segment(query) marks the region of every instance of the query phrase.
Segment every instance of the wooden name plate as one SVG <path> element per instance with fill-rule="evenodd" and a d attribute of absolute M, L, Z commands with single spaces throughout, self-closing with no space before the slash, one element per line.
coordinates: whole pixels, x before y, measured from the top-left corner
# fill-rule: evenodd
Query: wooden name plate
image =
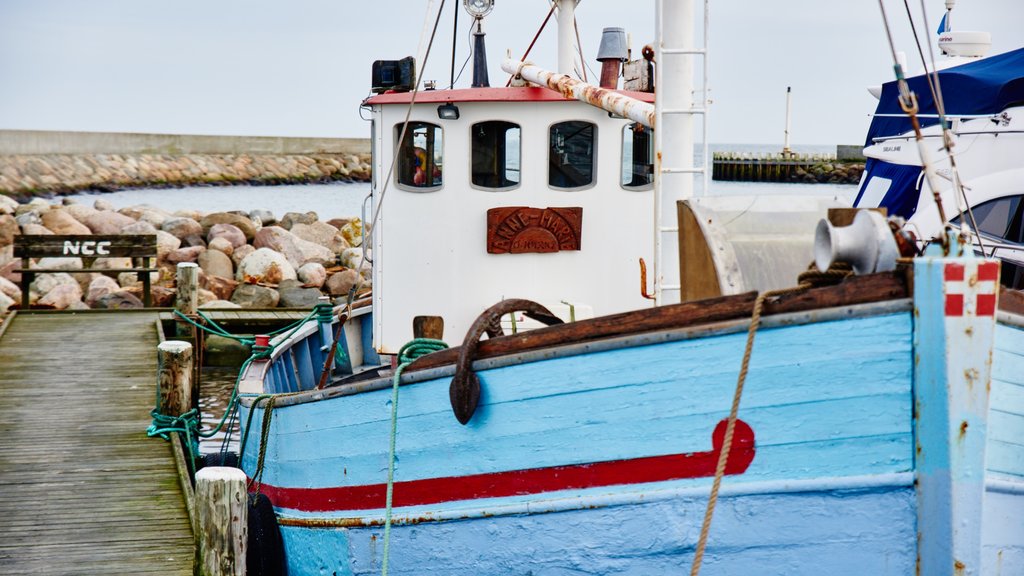
<path fill-rule="evenodd" d="M 487 213 L 487 252 L 492 254 L 547 253 L 570 250 L 580 250 L 581 244 L 582 216 L 583 207 L 534 208 L 528 207 L 503 207 L 489 209 Z"/>

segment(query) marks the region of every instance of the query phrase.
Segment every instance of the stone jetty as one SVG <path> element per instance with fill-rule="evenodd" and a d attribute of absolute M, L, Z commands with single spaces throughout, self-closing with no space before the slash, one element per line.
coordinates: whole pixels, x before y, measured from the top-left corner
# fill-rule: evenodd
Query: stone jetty
<path fill-rule="evenodd" d="M 341 138 L 306 138 L 69 132 L 0 130 L 0 193 L 20 200 L 86 191 L 109 191 L 128 188 L 247 184 L 253 185 L 369 181 L 371 177 L 370 140 Z"/>
<path fill-rule="evenodd" d="M 13 257 L 14 236 L 21 234 L 156 234 L 158 246 L 157 270 L 151 276 L 154 306 L 174 306 L 176 264 L 195 261 L 200 267 L 200 308 L 312 308 L 323 294 L 342 304 L 354 285 L 360 294 L 370 290 L 370 265 L 362 259 L 363 225 L 359 218 L 340 218 L 322 221 L 315 212 L 276 214 L 264 210 L 205 213 L 189 210 L 171 212 L 143 204 L 118 210 L 100 198 L 91 207 L 68 198 L 56 203 L 39 197 L 23 204 L 0 194 L 0 318 L 21 301 L 20 274 L 21 260 Z M 134 273 L 75 273 L 84 266 L 79 258 L 45 258 L 32 262 L 33 268 L 67 268 L 67 272 L 37 274 L 30 288 L 30 301 L 34 306 L 54 309 L 125 308 L 142 307 L 142 284 Z M 127 268 L 131 263 L 97 257 L 92 268 Z"/>

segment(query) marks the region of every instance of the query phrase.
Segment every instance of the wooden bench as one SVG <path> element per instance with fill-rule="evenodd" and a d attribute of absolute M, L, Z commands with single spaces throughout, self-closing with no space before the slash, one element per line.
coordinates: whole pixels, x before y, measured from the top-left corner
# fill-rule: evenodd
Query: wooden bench
<path fill-rule="evenodd" d="M 17 235 L 14 241 L 14 256 L 22 258 L 22 268 L 15 270 L 21 273 L 22 309 L 29 309 L 29 287 L 35 275 L 43 273 L 110 273 L 135 272 L 143 284 L 143 300 L 145 308 L 151 307 L 151 284 L 150 273 L 160 269 L 151 267 L 151 258 L 157 257 L 157 244 L 156 235 L 125 235 L 111 236 L 89 235 Z M 30 259 L 46 257 L 67 258 L 79 257 L 83 259 L 83 268 L 73 270 L 50 268 L 31 268 Z M 94 268 L 96 258 L 131 258 L 132 267 L 110 268 Z"/>

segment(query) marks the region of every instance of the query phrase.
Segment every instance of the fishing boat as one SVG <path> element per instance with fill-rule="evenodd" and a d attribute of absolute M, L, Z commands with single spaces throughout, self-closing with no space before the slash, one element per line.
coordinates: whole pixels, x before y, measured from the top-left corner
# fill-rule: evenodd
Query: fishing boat
<path fill-rule="evenodd" d="M 383 89 L 363 103 L 373 116 L 374 217 L 368 242 L 374 282 L 373 311 L 342 310 L 265 341 L 240 376 L 241 465 L 252 491 L 273 503 L 289 574 L 663 574 L 690 569 L 692 574 L 1020 574 L 1024 561 L 1024 297 L 999 287 L 1000 267 L 948 236 L 920 254 L 878 214 L 834 212 L 811 247 L 723 238 L 739 201 L 688 198 L 687 179 L 703 172 L 690 164 L 693 142 L 669 127 L 703 113 L 691 87 L 671 74 L 707 51 L 692 45 L 683 3 L 659 2 L 654 62 L 613 53 L 606 61 L 628 60 L 627 77 L 653 74 L 658 95 L 589 86 L 514 60 L 502 67 L 529 85 L 419 91 L 411 60 L 378 63 L 373 80 Z M 558 1 L 561 70 L 572 72 L 573 1 Z M 790 277 L 790 289 L 752 265 L 790 273 L 789 253 L 817 259 L 824 273 Z M 489 1 L 472 0 L 479 54 Z M 654 263 L 652 294 L 637 268 L 640 257 Z M 828 214 L 829 204 L 792 202 L 799 212 Z M 442 327 L 460 346 L 446 349 L 436 339 Z M 665 213 L 680 215 L 679 230 L 666 230 Z M 852 262 L 853 276 L 829 265 L 836 259 Z M 681 246 L 666 259 L 666 244 L 678 237 Z"/>
<path fill-rule="evenodd" d="M 1024 289 L 1024 193 L 1020 184 L 1024 171 L 1019 161 L 1024 148 L 1024 47 L 997 55 L 985 55 L 992 42 L 987 32 L 952 29 L 950 16 L 955 2 L 951 1 L 938 33 L 939 60 L 921 63 L 927 71 L 906 81 L 916 96 L 922 144 L 931 160 L 931 174 L 927 174 L 910 121 L 901 106 L 897 80 L 871 91 L 880 99 L 865 141 L 866 168 L 854 205 L 862 207 L 885 207 L 890 214 L 906 218 L 922 238 L 932 238 L 950 223 L 971 233 L 976 251 L 1002 260 L 1002 283 L 1011 288 Z M 947 138 L 952 155 L 942 152 Z M 941 90 L 937 99 L 932 85 L 936 83 Z M 944 208 L 940 211 L 935 192 Z"/>

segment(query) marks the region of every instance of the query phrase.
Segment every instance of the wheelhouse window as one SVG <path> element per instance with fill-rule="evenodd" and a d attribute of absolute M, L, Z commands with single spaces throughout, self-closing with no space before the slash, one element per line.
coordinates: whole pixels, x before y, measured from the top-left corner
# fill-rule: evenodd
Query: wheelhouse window
<path fill-rule="evenodd" d="M 586 187 L 594 183 L 596 128 L 594 124 L 583 121 L 568 121 L 552 125 L 549 134 L 549 185 L 555 188 L 570 189 Z"/>
<path fill-rule="evenodd" d="M 654 156 L 654 139 L 653 130 L 639 123 L 631 123 L 623 127 L 621 186 L 628 189 L 645 189 L 653 186 Z"/>
<path fill-rule="evenodd" d="M 521 130 L 518 124 L 502 121 L 488 121 L 474 124 L 471 128 L 472 166 L 472 184 L 478 187 L 492 189 L 505 189 L 517 186 L 521 179 L 520 154 L 520 145 Z"/>
<path fill-rule="evenodd" d="M 440 126 L 423 122 L 410 122 L 403 139 L 397 150 L 398 157 L 396 178 L 399 186 L 417 189 L 433 189 L 442 186 L 443 144 L 443 130 Z M 403 124 L 397 124 L 395 128 L 395 140 L 401 137 Z"/>

